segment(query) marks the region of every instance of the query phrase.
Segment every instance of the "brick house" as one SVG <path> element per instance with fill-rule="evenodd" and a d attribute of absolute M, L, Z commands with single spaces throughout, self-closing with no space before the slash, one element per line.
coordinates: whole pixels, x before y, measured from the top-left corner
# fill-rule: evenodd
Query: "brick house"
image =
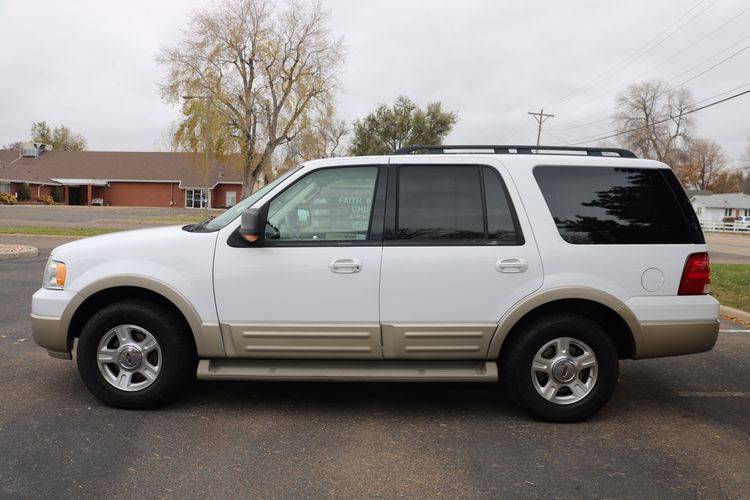
<path fill-rule="evenodd" d="M 207 202 L 212 209 L 231 206 L 241 199 L 242 176 L 240 170 L 229 164 L 213 163 L 203 175 L 199 163 L 201 155 L 178 152 L 144 152 L 52 151 L 39 144 L 26 144 L 20 152 L 14 149 L 0 150 L 0 192 L 17 193 L 23 181 L 29 184 L 32 197 L 51 194 L 56 185 L 62 189 L 65 203 L 72 205 L 96 205 L 196 208 L 203 208 Z"/>

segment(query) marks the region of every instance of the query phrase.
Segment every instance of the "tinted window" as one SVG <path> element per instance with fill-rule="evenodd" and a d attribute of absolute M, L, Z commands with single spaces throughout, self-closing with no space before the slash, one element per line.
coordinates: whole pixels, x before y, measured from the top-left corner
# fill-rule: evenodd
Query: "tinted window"
<path fill-rule="evenodd" d="M 423 166 L 403 166 L 399 168 L 398 207 L 396 238 L 404 240 L 437 240 L 484 239 L 485 235 L 479 167 L 473 166 Z"/>
<path fill-rule="evenodd" d="M 513 207 L 504 184 L 498 172 L 494 169 L 487 167 L 483 167 L 483 174 L 485 186 L 485 192 L 487 212 L 488 238 L 505 242 L 510 242 L 514 244 L 523 244 L 523 238 L 518 227 L 516 216 L 512 208 Z"/>
<path fill-rule="evenodd" d="M 544 166 L 534 168 L 534 174 L 560 233 L 565 241 L 576 244 L 641 244 L 694 243 L 694 235 L 683 212 L 662 171 L 658 169 L 591 167 Z"/>

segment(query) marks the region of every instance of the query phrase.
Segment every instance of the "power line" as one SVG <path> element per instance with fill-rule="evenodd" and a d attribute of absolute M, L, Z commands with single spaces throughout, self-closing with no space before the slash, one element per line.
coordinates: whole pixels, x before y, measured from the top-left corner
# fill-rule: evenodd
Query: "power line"
<path fill-rule="evenodd" d="M 713 29 L 689 45 L 653 66 L 636 77 L 638 79 L 648 74 L 668 62 L 681 55 L 718 31 L 750 11 L 750 7 L 748 7 Z M 610 118 L 604 118 L 591 122 L 589 122 L 578 125 L 579 123 L 594 117 L 601 116 L 601 112 L 589 114 L 567 123 L 573 125 L 568 127 L 551 129 L 559 132 L 562 131 L 582 128 L 608 120 Z M 746 36 L 722 49 L 703 61 L 674 76 L 668 83 L 700 66 L 726 51 L 746 40 L 750 36 Z M 603 97 L 613 94 L 625 87 L 617 87 L 609 90 L 581 104 L 565 106 L 561 109 L 558 109 L 558 113 L 569 109 L 582 107 L 599 100 Z M 721 61 L 720 63 L 706 70 L 706 72 L 712 69 L 725 61 Z M 702 75 L 697 75 L 692 79 L 696 78 Z M 679 85 L 684 85 L 687 81 Z"/>
<path fill-rule="evenodd" d="M 598 83 L 628 66 L 633 62 L 660 45 L 665 41 L 688 25 L 698 17 L 704 13 L 710 8 L 718 2 L 715 1 L 690 19 L 676 30 L 668 35 L 646 51 L 641 53 L 651 43 L 656 40 L 705 2 L 707 0 L 701 0 L 669 25 L 636 49 L 623 59 L 608 70 L 601 74 L 585 85 L 581 87 L 559 100 L 553 102 L 551 105 L 555 105 L 560 104 L 593 87 Z"/>
<path fill-rule="evenodd" d="M 734 21 L 749 11 L 750 7 L 748 7 L 704 35 L 692 43 L 683 48 L 637 76 L 635 80 L 639 79 L 648 74 L 684 53 Z M 606 96 L 614 93 L 623 88 L 619 86 L 596 96 L 583 104 L 571 105 L 558 109 L 558 113 L 576 107 L 580 107 L 596 101 Z M 744 38 L 721 50 L 720 53 L 745 40 Z M 701 63 L 676 76 L 675 78 L 699 66 L 704 63 Z M 598 113 L 586 117 L 596 116 Z M 715 53 L 709 60 L 717 55 Z M 555 129 L 558 130 L 565 130 L 563 129 Z M 581 121 L 580 119 L 575 121 Z"/>
<path fill-rule="evenodd" d="M 709 71 L 717 67 L 727 61 L 735 57 L 749 48 L 750 48 L 750 44 L 737 51 L 701 72 L 697 74 L 677 85 L 665 91 L 664 93 L 667 93 L 675 89 L 683 86 L 687 83 L 703 75 Z M 690 69 L 689 71 L 711 59 L 717 55 L 715 55 Z M 750 34 L 748 36 L 739 41 L 743 41 L 750 37 Z M 678 77 L 673 77 L 670 81 L 675 79 Z M 737 45 L 737 42 L 731 46 Z M 685 73 L 684 72 L 677 76 L 679 76 Z"/>
<path fill-rule="evenodd" d="M 737 56 L 749 48 L 750 44 L 733 53 L 720 61 L 697 74 L 678 84 L 670 87 L 658 96 L 664 95 L 696 79 Z M 713 59 L 717 56 L 729 49 L 750 38 L 750 35 L 748 35 L 713 54 L 713 55 L 679 74 L 667 81 L 667 83 L 672 82 L 680 76 L 685 74 Z M 603 118 L 598 120 L 570 127 L 553 129 L 558 132 L 586 127 L 610 119 L 608 118 Z M 586 116 L 591 117 L 598 116 L 602 113 L 596 113 Z M 581 121 L 580 119 L 569 123 L 575 123 Z"/>
<path fill-rule="evenodd" d="M 711 100 L 715 98 L 735 91 L 741 88 L 745 87 L 750 86 L 750 82 L 743 84 L 728 90 L 711 96 L 701 100 L 695 103 L 695 105 L 699 105 L 703 103 Z"/>
<path fill-rule="evenodd" d="M 566 144 L 569 145 L 574 146 L 593 141 L 597 141 L 609 139 L 654 126 L 676 118 L 678 117 L 670 115 L 662 119 L 654 121 L 650 124 L 607 135 L 608 136 L 586 138 L 577 142 L 573 142 Z M 689 110 L 679 115 L 680 117 L 694 113 L 722 103 L 750 93 L 750 89 L 716 101 L 709 104 Z"/>
<path fill-rule="evenodd" d="M 502 143 L 504 140 L 504 138 L 515 133 L 520 127 L 523 123 L 525 119 L 525 118 L 522 117 L 510 127 L 502 134 L 500 136 L 500 142 Z"/>

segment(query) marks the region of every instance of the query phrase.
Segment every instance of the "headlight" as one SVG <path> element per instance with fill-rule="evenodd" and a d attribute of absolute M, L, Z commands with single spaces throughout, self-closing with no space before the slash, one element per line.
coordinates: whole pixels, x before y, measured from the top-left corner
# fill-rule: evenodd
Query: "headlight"
<path fill-rule="evenodd" d="M 50 289 L 62 290 L 65 284 L 67 272 L 67 268 L 64 263 L 50 259 L 47 264 L 43 280 L 43 288 Z"/>

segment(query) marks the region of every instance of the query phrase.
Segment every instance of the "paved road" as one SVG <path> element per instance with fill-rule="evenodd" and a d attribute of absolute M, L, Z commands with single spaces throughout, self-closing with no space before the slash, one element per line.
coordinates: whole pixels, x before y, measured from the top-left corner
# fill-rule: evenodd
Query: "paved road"
<path fill-rule="evenodd" d="M 33 259 L 0 262 L 0 497 L 380 497 L 481 497 L 492 496 L 546 498 L 748 498 L 750 480 L 750 334 L 737 325 L 725 322 L 716 348 L 708 353 L 671 359 L 622 362 L 619 388 L 610 404 L 590 422 L 573 425 L 542 424 L 526 417 L 495 385 L 197 382 L 185 397 L 163 409 L 141 412 L 110 409 L 96 401 L 81 384 L 73 362 L 52 359 L 32 342 L 29 329 L 29 297 L 38 286 L 48 251 L 61 241 L 38 238 L 41 254 Z"/>
<path fill-rule="evenodd" d="M 706 239 L 709 245 L 711 258 L 712 262 L 720 263 L 739 264 L 750 264 L 750 234 L 714 233 L 705 233 Z"/>
<path fill-rule="evenodd" d="M 200 217 L 207 212 L 203 210 L 172 208 L 109 207 L 87 207 L 56 205 L 52 206 L 40 205 L 16 205 L 12 206 L 0 205 L 0 233 L 3 226 L 66 227 L 81 227 L 131 229 L 141 227 L 176 223 L 168 221 L 161 222 L 157 219 L 165 219 L 187 217 Z M 208 215 L 217 215 L 224 210 L 209 210 Z"/>

